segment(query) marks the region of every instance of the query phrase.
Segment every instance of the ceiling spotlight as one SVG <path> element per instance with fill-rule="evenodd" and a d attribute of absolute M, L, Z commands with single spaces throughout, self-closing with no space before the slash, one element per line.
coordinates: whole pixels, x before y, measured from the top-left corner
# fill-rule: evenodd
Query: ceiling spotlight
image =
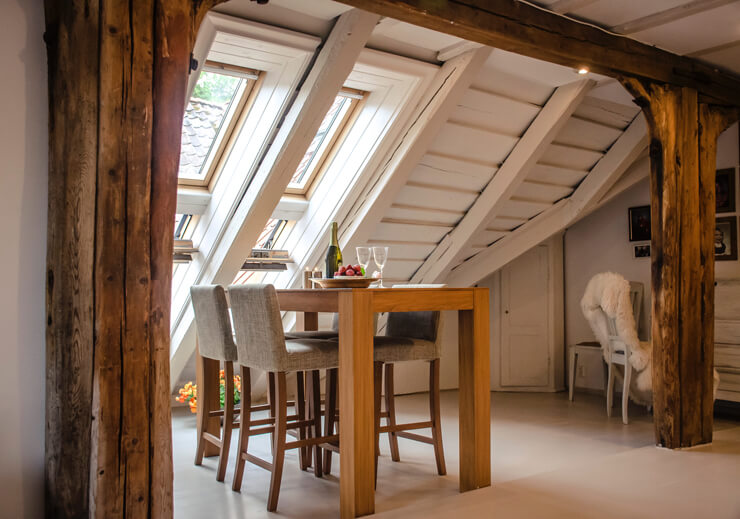
<path fill-rule="evenodd" d="M 584 66 L 578 69 L 577 72 L 580 75 L 584 75 L 588 73 L 589 73 L 589 68 Z"/>

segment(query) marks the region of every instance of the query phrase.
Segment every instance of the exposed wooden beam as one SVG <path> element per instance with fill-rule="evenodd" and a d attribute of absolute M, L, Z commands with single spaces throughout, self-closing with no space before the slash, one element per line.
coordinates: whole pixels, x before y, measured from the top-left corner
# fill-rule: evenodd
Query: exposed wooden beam
<path fill-rule="evenodd" d="M 620 34 L 628 35 L 670 23 L 697 14 L 729 4 L 738 0 L 692 0 L 694 1 L 665 10 L 660 11 L 647 16 L 632 20 L 610 28 L 611 31 Z"/>
<path fill-rule="evenodd" d="M 45 0 L 49 93 L 49 190 L 47 275 L 46 483 L 46 517 L 172 517 L 173 505 L 169 377 L 169 325 L 174 214 L 183 110 L 191 52 L 200 21 L 217 0 L 149 0 L 135 3 L 110 1 Z"/>
<path fill-rule="evenodd" d="M 639 115 L 595 166 L 571 197 L 562 200 L 530 220 L 523 225 L 452 270 L 445 282 L 453 286 L 471 286 L 544 240 L 567 227 L 588 207 L 590 202 L 598 197 L 622 175 L 649 144 L 644 116 Z"/>
<path fill-rule="evenodd" d="M 463 94 L 468 88 L 491 52 L 489 48 L 485 47 L 461 55 L 446 62 L 439 70 L 410 120 L 398 145 L 389 154 L 376 178 L 372 181 L 342 224 L 341 233 L 342 247 L 351 249 L 366 242 L 395 199 L 399 191 L 406 183 L 412 171 L 428 148 L 442 126 L 447 120 Z"/>
<path fill-rule="evenodd" d="M 327 111 L 346 80 L 380 17 L 361 10 L 354 9 L 341 14 L 323 46 L 298 95 L 240 204 L 221 241 L 227 248 L 212 277 L 213 283 L 230 283 L 243 264 L 244 251 L 251 250 L 265 224 L 278 204 Z"/>
<path fill-rule="evenodd" d="M 715 190 L 716 148 L 718 135 L 738 117 L 738 110 L 727 111 L 701 103 L 695 90 L 631 79 L 623 81 L 645 113 L 650 136 L 651 199 L 652 333 L 652 373 L 655 434 L 657 444 L 671 449 L 711 442 L 713 425 L 714 270 Z"/>
<path fill-rule="evenodd" d="M 421 0 L 338 0 L 343 3 L 501 49 L 574 68 L 587 66 L 594 72 L 613 77 L 640 77 L 675 85 L 691 87 L 720 104 L 740 106 L 740 77 L 720 72 L 714 68 L 691 58 L 683 57 L 591 25 L 567 18 L 523 2 L 512 0 L 451 0 L 443 1 Z"/>
<path fill-rule="evenodd" d="M 524 180 L 531 169 L 542 156 L 588 92 L 596 83 L 590 80 L 585 79 L 559 87 L 553 94 L 521 137 L 495 175 L 450 234 L 446 236 L 429 256 L 411 279 L 411 283 L 435 283 L 444 277 L 461 251 L 470 246 L 474 237 L 480 232 L 497 216 Z"/>

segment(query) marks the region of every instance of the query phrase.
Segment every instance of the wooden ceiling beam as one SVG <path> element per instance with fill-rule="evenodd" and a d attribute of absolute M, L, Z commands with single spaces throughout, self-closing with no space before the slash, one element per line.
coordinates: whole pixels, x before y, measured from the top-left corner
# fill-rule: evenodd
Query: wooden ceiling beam
<path fill-rule="evenodd" d="M 613 77 L 635 77 L 697 89 L 707 100 L 717 104 L 740 106 L 740 78 L 690 58 L 681 56 L 607 31 L 596 26 L 570 19 L 526 3 L 513 0 L 451 0 L 443 1 L 421 0 L 338 0 L 342 3 L 487 45 L 542 60 L 574 68 L 586 66 L 593 72 Z"/>

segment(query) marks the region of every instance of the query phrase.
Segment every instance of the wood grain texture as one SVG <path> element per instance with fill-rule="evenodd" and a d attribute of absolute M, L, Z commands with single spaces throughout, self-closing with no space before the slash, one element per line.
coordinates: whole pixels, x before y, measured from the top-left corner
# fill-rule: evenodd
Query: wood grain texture
<path fill-rule="evenodd" d="M 135 4 L 102 0 L 65 2 L 46 0 L 46 40 L 49 54 L 50 154 L 47 277 L 47 395 L 46 508 L 48 517 L 172 517 L 172 471 L 169 382 L 169 322 L 171 279 L 172 223 L 175 210 L 180 136 L 190 55 L 199 21 L 218 0 L 144 0 Z"/>
<path fill-rule="evenodd" d="M 491 485 L 491 474 L 490 451 L 491 447 L 490 430 L 490 396 L 489 367 L 490 363 L 489 342 L 489 290 L 485 288 L 474 288 L 474 309 L 459 312 L 459 408 L 460 490 L 464 492 Z"/>
<path fill-rule="evenodd" d="M 354 290 L 339 293 L 339 403 L 341 420 L 340 435 L 341 454 L 340 475 L 340 512 L 342 518 L 351 518 L 371 514 L 375 512 L 375 455 L 373 376 L 373 331 L 372 296 L 369 290 Z"/>
<path fill-rule="evenodd" d="M 722 104 L 740 106 L 740 79 L 731 74 L 720 72 L 710 66 L 693 59 L 674 54 L 623 36 L 616 35 L 597 27 L 555 14 L 526 3 L 513 0 L 501 0 L 494 2 L 487 0 L 339 0 L 348 5 L 494 47 L 573 68 L 588 66 L 591 71 L 613 77 L 624 76 L 639 77 L 694 89 Z"/>
<path fill-rule="evenodd" d="M 724 113 L 702 103 L 696 90 L 623 78 L 622 83 L 629 89 L 644 112 L 648 123 L 650 142 L 652 241 L 652 284 L 653 400 L 657 443 L 668 448 L 687 447 L 712 441 L 712 391 L 714 297 L 714 180 L 716 161 L 716 139 L 729 122 Z"/>

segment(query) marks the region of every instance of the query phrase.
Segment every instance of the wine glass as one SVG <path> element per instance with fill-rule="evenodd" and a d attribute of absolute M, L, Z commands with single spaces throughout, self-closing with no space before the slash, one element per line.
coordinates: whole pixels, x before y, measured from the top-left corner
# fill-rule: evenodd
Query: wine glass
<path fill-rule="evenodd" d="M 367 272 L 367 267 L 370 261 L 371 251 L 369 247 L 356 247 L 357 259 L 358 262 L 365 272 Z"/>
<path fill-rule="evenodd" d="M 372 247 L 374 260 L 376 264 L 380 269 L 380 278 L 381 276 L 379 287 L 383 289 L 383 269 L 387 261 L 389 247 Z"/>

